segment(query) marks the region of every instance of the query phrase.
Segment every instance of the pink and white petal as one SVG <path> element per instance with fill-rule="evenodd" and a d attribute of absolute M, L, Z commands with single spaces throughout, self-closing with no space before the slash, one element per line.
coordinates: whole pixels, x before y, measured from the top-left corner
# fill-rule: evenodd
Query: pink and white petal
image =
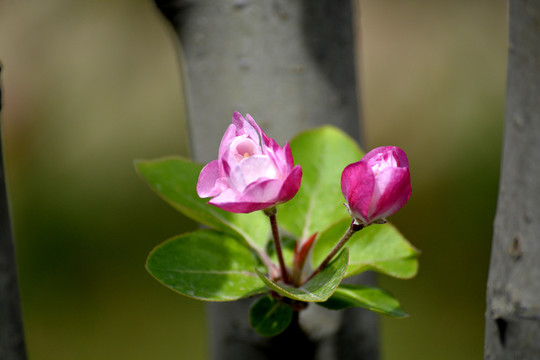
<path fill-rule="evenodd" d="M 258 146 L 262 148 L 262 144 L 263 140 L 262 136 L 263 132 L 261 129 L 251 116 L 252 115 L 246 114 L 246 118 L 245 120 L 242 116 L 243 122 L 243 130 L 249 138 L 253 140 Z"/>
<path fill-rule="evenodd" d="M 230 188 L 228 178 L 224 177 L 223 177 L 221 178 L 220 178 L 216 181 L 215 188 L 218 193 L 218 194 Z"/>
<path fill-rule="evenodd" d="M 402 149 L 398 147 L 394 147 L 394 152 L 397 159 L 398 165 L 398 166 L 404 168 L 409 168 L 409 163 L 408 158 L 406 154 Z"/>
<path fill-rule="evenodd" d="M 379 200 L 389 186 L 391 186 L 395 183 L 396 179 L 396 174 L 400 174 L 404 169 L 396 167 L 388 167 L 381 170 L 375 177 L 375 181 L 371 203 L 370 209 L 372 210 L 376 207 L 379 202 Z"/>
<path fill-rule="evenodd" d="M 259 126 L 251 116 L 250 114 L 246 114 L 246 118 L 250 125 L 255 129 L 257 133 L 260 138 L 259 140 L 262 140 L 261 145 L 264 148 L 268 148 L 266 149 L 265 149 L 264 153 L 266 153 L 266 150 L 274 151 L 279 148 L 280 148 L 273 138 L 268 137 L 266 134 Z"/>
<path fill-rule="evenodd" d="M 368 215 L 372 196 L 375 182 L 375 178 L 373 172 L 366 162 L 360 161 L 349 165 L 344 170 L 341 177 L 341 182 L 342 192 L 348 204 L 349 210 L 357 217 L 369 221 Z"/>
<path fill-rule="evenodd" d="M 230 187 L 239 193 L 243 192 L 245 188 L 247 185 L 244 180 L 243 174 L 240 168 L 236 165 L 235 166 L 231 168 L 228 178 Z"/>
<path fill-rule="evenodd" d="M 271 159 L 263 155 L 257 155 L 245 158 L 231 168 L 229 175 L 229 183 L 231 187 L 239 193 L 243 192 L 248 185 L 260 179 L 273 178 L 277 178 L 277 172 Z"/>
<path fill-rule="evenodd" d="M 282 151 L 281 147 L 278 144 L 273 138 L 268 138 L 267 142 L 265 139 L 266 150 L 275 154 Z"/>
<path fill-rule="evenodd" d="M 411 193 L 410 174 L 408 168 L 395 168 L 397 169 L 392 169 L 391 180 L 385 184 L 385 188 L 379 197 L 377 202 L 373 204 L 369 214 L 372 219 L 383 219 L 393 214 L 403 207 L 410 197 Z"/>
<path fill-rule="evenodd" d="M 240 161 L 234 171 L 240 171 L 241 175 L 246 186 L 260 179 L 264 178 L 273 179 L 277 179 L 279 175 L 274 163 L 270 157 L 263 155 L 255 155 L 243 159 Z"/>
<path fill-rule="evenodd" d="M 270 148 L 273 146 L 271 141 L 274 141 L 275 144 L 275 140 L 271 139 L 273 138 L 268 137 L 264 131 L 261 131 L 262 139 L 263 148 L 264 147 Z"/>
<path fill-rule="evenodd" d="M 261 179 L 247 186 L 243 193 L 241 195 L 239 201 L 243 202 L 260 203 L 264 203 L 275 204 L 278 200 L 278 196 L 280 192 L 282 185 L 282 181 L 274 179 Z"/>
<path fill-rule="evenodd" d="M 218 157 L 218 159 L 220 167 L 220 172 L 221 176 L 230 176 L 231 166 L 235 166 L 236 165 L 236 161 L 234 159 L 233 155 L 231 155 L 231 151 L 229 146 L 224 150 L 223 154 Z"/>
<path fill-rule="evenodd" d="M 240 210 L 236 212 L 245 213 L 249 213 L 255 211 L 262 210 L 270 207 L 274 205 L 274 203 L 240 203 L 237 209 Z"/>
<path fill-rule="evenodd" d="M 218 154 L 218 159 L 223 157 L 224 153 L 228 149 L 230 144 L 236 136 L 236 126 L 232 123 L 227 129 L 224 134 L 221 141 Z"/>
<path fill-rule="evenodd" d="M 229 163 L 224 160 L 226 159 L 218 159 L 220 167 L 220 174 L 221 176 L 226 177 L 230 176 L 231 167 L 230 167 Z"/>
<path fill-rule="evenodd" d="M 392 152 L 395 147 L 396 146 L 382 146 L 373 149 L 364 155 L 361 160 L 367 162 L 368 162 L 374 158 L 378 157 L 385 153 Z"/>
<path fill-rule="evenodd" d="M 250 114 L 246 114 L 246 120 L 245 120 L 255 131 L 258 135 L 260 135 L 264 134 L 264 132 L 256 122 Z"/>
<path fill-rule="evenodd" d="M 393 156 L 396 162 L 398 167 L 409 167 L 409 164 L 407 156 L 403 150 L 398 147 L 394 146 L 384 146 L 373 149 L 365 155 L 362 159 L 362 161 L 365 161 L 371 164 L 377 158 L 385 155 L 388 156 L 388 155 Z"/>
<path fill-rule="evenodd" d="M 286 151 L 278 146 L 273 150 L 268 152 L 269 156 L 271 157 L 277 168 L 279 172 L 282 179 L 286 177 L 292 170 L 294 166 L 293 162 L 290 165 L 287 161 L 287 154 L 284 152 Z M 292 159 L 292 154 L 291 157 Z"/>
<path fill-rule="evenodd" d="M 204 198 L 214 196 L 219 194 L 221 186 L 216 186 L 216 182 L 220 177 L 219 165 L 217 160 L 214 160 L 206 165 L 202 170 L 199 176 L 196 188 L 199 197 Z"/>
<path fill-rule="evenodd" d="M 226 211 L 234 213 L 250 213 L 256 211 L 265 209 L 274 205 L 273 203 L 253 203 L 236 202 L 232 203 L 223 203 L 219 205 L 214 205 Z"/>
<path fill-rule="evenodd" d="M 232 189 L 227 189 L 216 196 L 209 201 L 208 203 L 212 205 L 216 206 L 228 211 L 228 210 L 223 207 L 224 206 L 230 206 L 230 204 L 233 204 L 239 200 L 238 193 L 236 192 Z"/>
<path fill-rule="evenodd" d="M 234 157 L 234 149 L 231 148 L 231 146 L 234 142 L 237 137 L 234 137 L 227 145 L 223 150 L 223 151 L 217 159 L 221 159 L 223 163 L 225 163 L 229 164 L 229 166 L 236 163 L 236 161 Z"/>
<path fill-rule="evenodd" d="M 246 114 L 245 121 L 247 121 L 253 128 L 257 133 L 262 134 L 263 132 L 261 128 L 259 126 L 255 121 L 253 117 L 249 114 Z"/>
<path fill-rule="evenodd" d="M 292 152 L 288 140 L 283 148 L 283 152 L 285 156 L 285 162 L 287 163 L 287 167 L 289 170 L 293 168 L 294 166 L 294 160 L 292 154 Z"/>
<path fill-rule="evenodd" d="M 234 126 L 236 126 L 238 132 L 239 131 L 244 131 L 244 124 L 246 121 L 242 114 L 240 112 L 236 111 L 233 112 L 232 121 Z"/>
<path fill-rule="evenodd" d="M 300 165 L 296 165 L 291 172 L 287 177 L 283 183 L 278 196 L 278 203 L 283 203 L 288 201 L 294 197 L 300 188 L 302 176 L 302 169 Z"/>

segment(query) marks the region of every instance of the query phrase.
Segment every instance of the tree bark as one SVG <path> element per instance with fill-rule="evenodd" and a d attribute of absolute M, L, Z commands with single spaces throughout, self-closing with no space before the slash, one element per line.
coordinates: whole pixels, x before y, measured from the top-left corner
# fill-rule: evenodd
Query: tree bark
<path fill-rule="evenodd" d="M 533 0 L 510 0 L 510 24 L 506 108 L 506 119 L 502 167 L 497 211 L 495 222 L 487 295 L 485 346 L 485 359 L 540 359 L 540 167 L 540 2 Z"/>
<path fill-rule="evenodd" d="M 332 124 L 339 127 L 358 140 L 360 139 L 359 115 L 355 68 L 352 5 L 351 0 L 219 0 L 155 0 L 156 4 L 175 29 L 182 46 L 180 50 L 187 104 L 192 155 L 196 161 L 207 162 L 215 159 L 222 135 L 229 124 L 234 110 L 250 113 L 266 132 L 282 144 L 299 131 L 325 124 Z M 333 312 L 313 306 L 300 314 L 300 326 L 289 329 L 289 334 L 269 339 L 261 338 L 248 325 L 248 310 L 251 300 L 209 305 L 212 358 L 222 360 L 288 359 L 299 356 L 303 359 L 378 359 L 376 315 L 361 309 Z M 374 275 L 367 275 L 362 282 L 373 283 Z M 306 334 L 305 327 L 313 329 Z"/>
<path fill-rule="evenodd" d="M 0 359 L 5 360 L 21 360 L 26 359 L 26 354 L 20 304 L 17 277 L 17 273 L 15 257 L 8 206 L 5 175 L 3 160 L 1 129 L 1 121 L 0 124 Z M 2 90 L 0 85 L 0 113 L 2 109 Z"/>

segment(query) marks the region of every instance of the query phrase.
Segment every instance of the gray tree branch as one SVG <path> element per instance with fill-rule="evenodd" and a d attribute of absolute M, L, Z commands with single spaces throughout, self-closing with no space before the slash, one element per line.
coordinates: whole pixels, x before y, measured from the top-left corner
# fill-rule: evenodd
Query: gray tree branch
<path fill-rule="evenodd" d="M 22 360 L 26 359 L 26 355 L 24 337 L 21 314 L 17 276 L 17 272 L 9 212 L 3 158 L 1 128 L 1 121 L 0 123 L 0 359 L 5 360 Z M 0 113 L 2 109 L 2 90 L 0 85 Z"/>
<path fill-rule="evenodd" d="M 540 353 L 540 83 L 540 2 L 533 0 L 510 0 L 510 21 L 505 130 L 503 156 L 497 212 L 495 222 L 487 295 L 485 346 L 485 359 L 540 359 Z"/>
<path fill-rule="evenodd" d="M 359 115 L 355 67 L 352 4 L 350 0 L 219 0 L 155 0 L 156 4 L 175 29 L 181 44 L 180 51 L 187 104 L 192 155 L 196 161 L 205 162 L 215 159 L 222 134 L 230 122 L 234 110 L 250 113 L 264 130 L 281 144 L 301 130 L 325 124 L 332 124 L 339 127 L 356 139 L 360 139 Z M 262 338 L 251 329 L 248 322 L 248 310 L 252 299 L 242 301 L 209 305 L 212 358 L 222 360 L 293 359 L 359 359 L 370 360 L 378 358 L 377 322 L 375 314 L 361 309 L 333 312 L 311 305 L 308 310 L 300 313 L 301 328 L 297 326 L 290 328 L 286 334 L 270 339 Z M 374 276 L 366 274 L 363 283 L 373 283 Z"/>

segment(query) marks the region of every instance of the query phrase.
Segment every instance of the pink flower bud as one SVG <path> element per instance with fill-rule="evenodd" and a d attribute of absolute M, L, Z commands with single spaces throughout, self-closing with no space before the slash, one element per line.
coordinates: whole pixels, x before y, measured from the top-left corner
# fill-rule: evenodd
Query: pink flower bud
<path fill-rule="evenodd" d="M 343 194 L 347 202 L 346 206 L 357 224 L 367 225 L 376 222 L 384 222 L 385 218 L 397 212 L 408 200 L 411 194 L 410 174 L 407 156 L 404 151 L 397 147 L 391 146 L 386 146 L 373 149 L 369 152 L 358 162 L 348 165 L 342 173 L 341 184 Z"/>
<path fill-rule="evenodd" d="M 213 197 L 208 203 L 230 212 L 237 213 L 247 213 L 264 209 L 289 200 L 296 194 L 300 186 L 302 174 L 300 165 L 294 166 L 291 150 L 288 143 L 282 148 L 264 133 L 249 114 L 246 115 L 247 120 L 238 112 L 233 113 L 233 122 L 226 131 L 221 141 L 218 158 L 205 166 L 201 171 L 197 185 L 197 193 L 202 198 Z"/>

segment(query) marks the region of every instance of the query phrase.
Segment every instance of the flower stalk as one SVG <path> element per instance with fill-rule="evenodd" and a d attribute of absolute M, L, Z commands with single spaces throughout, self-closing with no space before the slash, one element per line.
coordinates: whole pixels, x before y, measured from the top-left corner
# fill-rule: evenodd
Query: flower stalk
<path fill-rule="evenodd" d="M 324 260 L 321 263 L 303 283 L 304 284 L 310 280 L 316 275 L 324 269 L 324 268 L 332 259 L 342 248 L 355 233 L 365 227 L 363 224 L 359 224 L 352 220 L 351 224 L 346 232 L 340 240 L 334 247 Z"/>
<path fill-rule="evenodd" d="M 289 275 L 284 259 L 283 254 L 277 221 L 276 212 L 277 214 L 277 208 L 275 206 L 262 210 L 269 218 L 273 237 L 274 245 L 280 268 L 281 274 L 281 278 L 285 284 L 290 284 L 290 279 Z"/>

